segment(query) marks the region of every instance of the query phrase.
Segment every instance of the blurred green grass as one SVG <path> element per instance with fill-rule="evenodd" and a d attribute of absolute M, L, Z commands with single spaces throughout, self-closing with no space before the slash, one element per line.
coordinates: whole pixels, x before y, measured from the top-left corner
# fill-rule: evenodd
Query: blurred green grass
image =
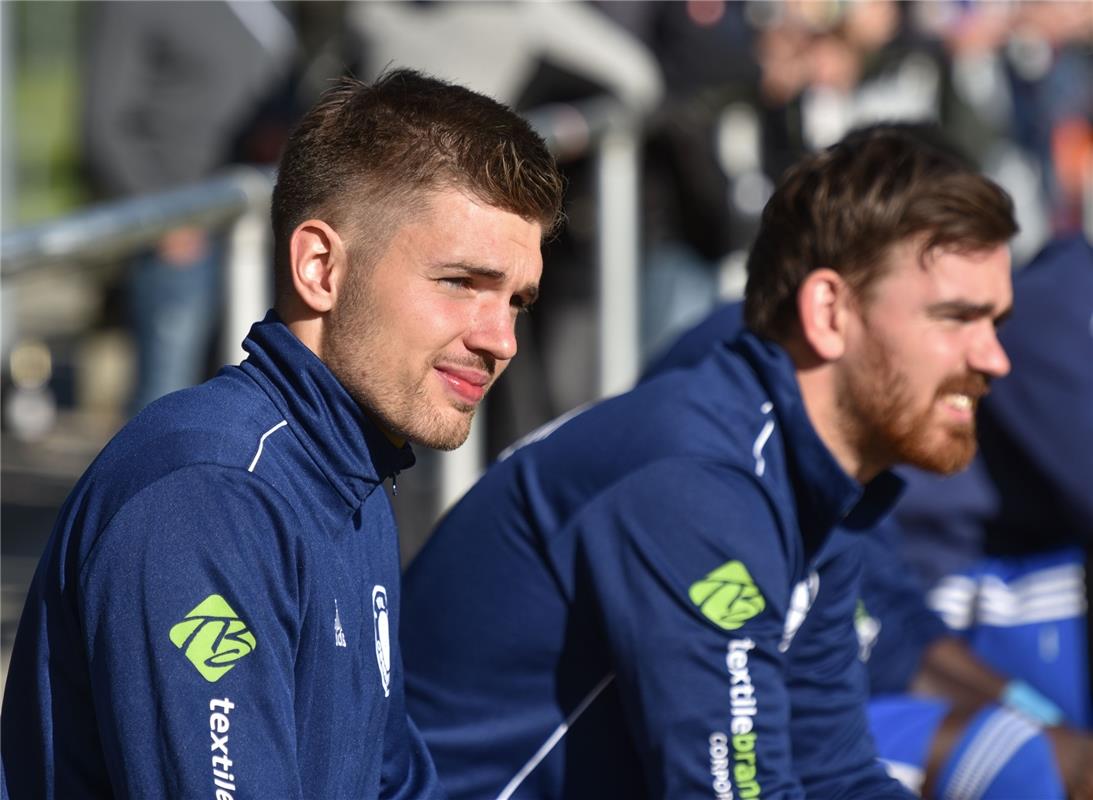
<path fill-rule="evenodd" d="M 14 225 L 25 225 L 61 215 L 86 203 L 90 198 L 80 170 L 80 119 L 82 102 L 79 77 L 81 4 L 72 2 L 15 2 L 9 7 L 13 49 L 10 108 L 13 113 L 13 165 L 5 165 L 5 169 L 14 167 Z"/>

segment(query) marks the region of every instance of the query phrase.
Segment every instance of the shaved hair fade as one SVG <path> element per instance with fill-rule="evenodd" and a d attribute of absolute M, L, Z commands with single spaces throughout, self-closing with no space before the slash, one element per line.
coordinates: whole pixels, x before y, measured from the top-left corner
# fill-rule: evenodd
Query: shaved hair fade
<path fill-rule="evenodd" d="M 504 210 L 541 225 L 545 236 L 555 229 L 561 217 L 563 181 L 542 138 L 514 111 L 484 95 L 411 70 L 401 69 L 386 73 L 370 84 L 351 78 L 340 79 L 300 121 L 287 143 L 279 167 L 272 202 L 277 301 L 290 291 L 289 242 L 296 227 L 308 219 L 319 218 L 338 231 L 346 243 L 355 267 L 379 257 L 405 215 L 423 210 L 432 191 L 454 187 L 486 205 Z"/>

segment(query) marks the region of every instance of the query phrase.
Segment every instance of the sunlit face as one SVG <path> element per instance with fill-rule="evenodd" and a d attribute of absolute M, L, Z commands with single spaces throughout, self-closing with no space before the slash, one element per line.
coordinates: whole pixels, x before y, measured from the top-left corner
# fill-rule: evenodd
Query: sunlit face
<path fill-rule="evenodd" d="M 354 398 L 390 435 L 440 449 L 454 449 L 466 440 L 477 404 L 517 351 L 514 327 L 518 314 L 535 299 L 542 268 L 540 249 L 541 225 L 484 204 L 453 188 L 434 191 L 424 212 L 414 214 L 394 232 L 385 251 L 374 264 L 351 267 L 324 328 L 321 357 Z"/>
<path fill-rule="evenodd" d="M 920 259 L 917 239 L 897 245 L 891 252 L 891 270 L 871 287 L 856 313 L 837 396 L 844 435 L 869 470 L 878 471 L 900 462 L 948 475 L 967 466 L 976 451 L 975 411 L 991 380 L 1009 372 L 1009 361 L 996 336 L 996 327 L 1013 305 L 1009 254 L 1007 246 L 970 254 L 936 250 Z"/>

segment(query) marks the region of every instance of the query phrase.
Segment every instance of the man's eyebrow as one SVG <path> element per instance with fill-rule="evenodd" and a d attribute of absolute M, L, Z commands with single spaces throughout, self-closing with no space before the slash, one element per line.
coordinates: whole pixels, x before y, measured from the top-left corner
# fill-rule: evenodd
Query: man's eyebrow
<path fill-rule="evenodd" d="M 438 265 L 438 269 L 449 271 L 454 271 L 477 276 L 492 280 L 501 280 L 506 277 L 506 273 L 501 270 L 469 262 L 449 262 Z"/>
<path fill-rule="evenodd" d="M 500 282 L 509 277 L 505 271 L 470 262 L 453 262 L 440 265 L 439 269 L 483 278 L 490 281 Z M 539 293 L 538 284 L 530 283 L 517 290 L 516 294 L 520 295 L 529 306 L 537 300 Z"/>
<path fill-rule="evenodd" d="M 996 306 L 992 303 L 975 303 L 967 301 L 954 300 L 935 303 L 927 307 L 927 314 L 936 317 L 958 317 L 966 319 L 974 319 L 987 317 L 994 318 L 996 323 L 1000 323 L 1009 316 L 1012 311 L 1012 305 L 996 314 Z"/>

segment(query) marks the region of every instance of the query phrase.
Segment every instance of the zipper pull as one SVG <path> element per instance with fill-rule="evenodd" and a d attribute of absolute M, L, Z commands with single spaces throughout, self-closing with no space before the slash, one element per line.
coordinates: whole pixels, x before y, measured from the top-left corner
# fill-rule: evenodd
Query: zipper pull
<path fill-rule="evenodd" d="M 392 474 L 392 492 L 393 496 L 398 496 L 397 479 L 397 473 Z"/>

